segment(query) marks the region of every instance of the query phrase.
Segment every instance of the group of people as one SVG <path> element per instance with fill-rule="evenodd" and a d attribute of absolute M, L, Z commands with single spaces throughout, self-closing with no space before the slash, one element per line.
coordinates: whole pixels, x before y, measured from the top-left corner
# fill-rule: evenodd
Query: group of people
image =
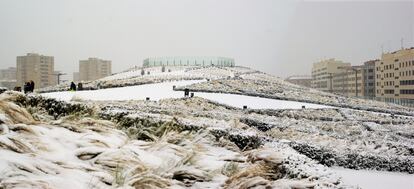
<path fill-rule="evenodd" d="M 35 86 L 35 84 L 33 80 L 28 81 L 30 82 L 25 82 L 24 86 L 23 87 L 23 92 L 27 94 L 27 93 L 31 93 L 34 92 Z M 77 86 L 76 85 L 74 82 L 71 82 L 69 90 L 72 91 L 83 90 L 83 84 L 79 82 Z M 16 86 L 14 89 L 16 91 L 21 91 L 21 87 Z"/>
<path fill-rule="evenodd" d="M 24 91 L 26 94 L 29 93 L 33 92 L 35 87 L 35 84 L 33 80 L 30 81 L 25 83 L 24 86 Z"/>
<path fill-rule="evenodd" d="M 70 91 L 83 90 L 83 86 L 82 83 L 78 83 L 78 86 L 75 86 L 77 85 L 73 82 L 71 82 L 70 87 L 69 91 L 70 89 Z"/>

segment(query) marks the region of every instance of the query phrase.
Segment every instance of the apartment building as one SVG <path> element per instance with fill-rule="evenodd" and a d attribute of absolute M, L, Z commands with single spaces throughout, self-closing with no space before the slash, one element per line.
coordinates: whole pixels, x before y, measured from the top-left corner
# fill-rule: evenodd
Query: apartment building
<path fill-rule="evenodd" d="M 89 58 L 86 60 L 80 60 L 79 63 L 79 80 L 84 81 L 90 81 L 95 80 L 111 75 L 111 61 L 109 60 L 104 60 L 96 58 Z"/>
<path fill-rule="evenodd" d="M 363 67 L 361 66 L 346 66 L 344 67 L 340 67 L 340 71 L 337 73 L 333 74 L 333 79 L 332 83 L 333 83 L 332 91 L 333 93 L 345 96 L 352 97 L 356 96 L 359 97 L 364 96 L 364 86 L 363 71 Z"/>
<path fill-rule="evenodd" d="M 29 53 L 25 56 L 18 56 L 16 59 L 16 68 L 17 86 L 23 87 L 24 83 L 33 80 L 35 83 L 35 88 L 41 88 L 54 85 L 56 84 L 56 80 L 54 74 L 54 56 L 46 56 L 34 53 Z"/>
<path fill-rule="evenodd" d="M 382 55 L 381 60 L 375 62 L 376 80 L 376 97 L 384 99 L 386 101 L 398 101 L 404 103 L 404 101 L 410 101 L 414 100 L 414 47 L 408 49 L 404 49 L 390 53 L 386 53 Z"/>
<path fill-rule="evenodd" d="M 342 68 L 349 67 L 352 65 L 350 63 L 346 63 L 339 60 L 336 60 L 332 58 L 333 59 L 329 59 L 314 63 L 312 69 L 312 79 L 311 86 L 316 89 L 327 92 L 334 92 L 333 89 L 333 75 L 346 71 Z"/>

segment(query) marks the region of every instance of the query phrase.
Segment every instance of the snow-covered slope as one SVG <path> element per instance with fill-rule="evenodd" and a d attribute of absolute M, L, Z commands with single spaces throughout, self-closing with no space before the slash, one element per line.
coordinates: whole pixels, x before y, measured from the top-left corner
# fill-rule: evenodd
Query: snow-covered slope
<path fill-rule="evenodd" d="M 181 128 L 181 124 L 177 122 L 156 122 L 152 119 L 143 119 L 133 127 L 126 127 L 125 122 L 119 127 L 112 122 L 94 118 L 89 114 L 79 115 L 75 112 L 55 120 L 45 112 L 46 107 L 53 108 L 61 103 L 46 100 L 38 96 L 25 97 L 15 93 L 8 93 L 0 95 L 0 171 L 0 188 L 162 188 L 257 188 L 306 187 L 327 188 L 350 187 L 344 184 L 336 174 L 326 167 L 298 153 L 288 146 L 280 143 L 273 143 L 261 148 L 246 151 L 242 151 L 228 139 L 222 138 L 217 141 L 216 136 L 204 129 L 189 130 Z M 15 102 L 27 105 L 31 109 L 31 114 L 24 108 L 14 103 Z M 141 130 L 138 124 L 142 125 Z"/>

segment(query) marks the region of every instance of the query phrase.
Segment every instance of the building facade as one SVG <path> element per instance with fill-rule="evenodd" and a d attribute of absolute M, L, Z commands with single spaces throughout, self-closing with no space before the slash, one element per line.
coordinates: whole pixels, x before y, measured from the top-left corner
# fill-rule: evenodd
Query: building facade
<path fill-rule="evenodd" d="M 104 60 L 96 58 L 89 58 L 86 60 L 80 60 L 79 63 L 79 80 L 82 81 L 90 81 L 95 80 L 111 75 L 111 61 L 109 60 Z"/>
<path fill-rule="evenodd" d="M 402 104 L 406 101 L 414 101 L 414 48 L 409 49 L 404 49 L 390 53 L 386 53 L 382 55 L 381 59 L 375 63 L 376 78 L 376 97 L 378 98 L 385 99 L 385 101 L 398 101 L 402 102 Z"/>
<path fill-rule="evenodd" d="M 304 75 L 300 75 L 302 76 L 291 76 L 285 79 L 285 81 L 298 85 L 308 87 L 310 88 L 311 87 L 312 77 L 310 76 Z"/>
<path fill-rule="evenodd" d="M 362 67 L 363 71 L 364 90 L 364 96 L 370 98 L 371 98 L 375 97 L 376 93 L 375 86 L 376 88 L 375 81 L 375 76 L 376 78 L 375 71 L 375 65 L 378 60 L 371 60 L 364 63 Z"/>
<path fill-rule="evenodd" d="M 16 68 L 17 86 L 23 87 L 25 82 L 32 80 L 35 82 L 35 88 L 41 88 L 54 85 L 56 84 L 56 80 L 54 74 L 54 56 L 47 56 L 41 55 L 34 53 L 29 53 L 25 56 L 18 56 L 16 59 Z"/>
<path fill-rule="evenodd" d="M 363 68 L 360 66 L 349 66 L 345 67 L 340 67 L 340 72 L 333 74 L 333 79 L 332 83 L 333 83 L 332 91 L 333 93 L 345 96 L 352 97 L 359 97 L 364 96 L 364 87 L 363 72 Z"/>
<path fill-rule="evenodd" d="M 143 61 L 143 67 L 165 66 L 221 66 L 230 67 L 235 66 L 235 62 L 234 59 L 230 58 L 222 57 L 156 57 L 152 58 L 148 58 Z"/>
<path fill-rule="evenodd" d="M 343 68 L 348 67 L 352 66 L 351 65 L 350 63 L 346 63 L 338 60 L 332 59 L 329 59 L 314 63 L 312 69 L 312 79 L 311 86 L 316 89 L 327 92 L 334 92 L 333 83 L 333 76 L 338 73 L 344 72 Z"/>

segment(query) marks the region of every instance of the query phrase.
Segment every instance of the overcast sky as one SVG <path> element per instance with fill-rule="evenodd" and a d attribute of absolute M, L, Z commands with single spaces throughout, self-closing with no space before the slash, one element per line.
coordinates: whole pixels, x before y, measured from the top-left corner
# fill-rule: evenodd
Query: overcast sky
<path fill-rule="evenodd" d="M 379 58 L 381 54 L 381 46 L 387 51 L 400 49 L 402 37 L 404 40 L 404 47 L 413 46 L 414 30 L 414 1 L 350 1 L 346 2 L 332 1 L 292 1 L 270 0 L 66 0 L 0 0 L 0 69 L 16 65 L 16 56 L 34 52 L 55 57 L 55 69 L 71 74 L 78 69 L 79 60 L 94 57 L 112 60 L 113 72 L 118 72 L 136 65 L 141 65 L 143 58 L 157 56 L 225 56 L 235 58 L 236 64 L 250 67 L 282 77 L 300 74 L 310 74 L 312 63 L 325 58 L 336 58 L 354 64 L 360 64 L 367 60 Z"/>

